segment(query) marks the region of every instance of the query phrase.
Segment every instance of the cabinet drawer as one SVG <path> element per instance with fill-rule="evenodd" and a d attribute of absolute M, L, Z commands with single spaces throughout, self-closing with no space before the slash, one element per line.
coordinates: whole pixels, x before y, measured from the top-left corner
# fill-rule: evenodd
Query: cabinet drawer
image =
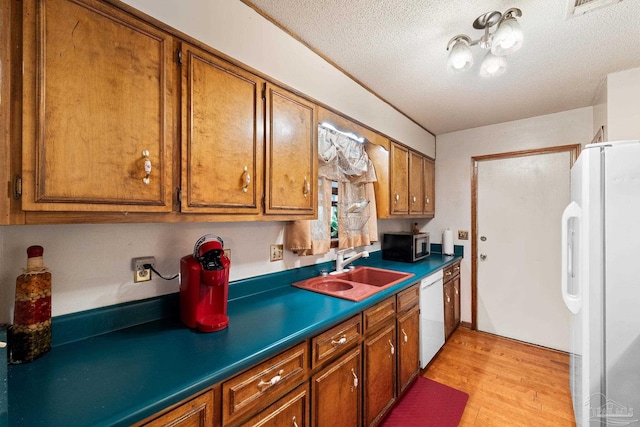
<path fill-rule="evenodd" d="M 267 408 L 261 411 L 256 415 L 248 420 L 241 423 L 237 423 L 238 426 L 251 427 L 275 427 L 294 426 L 301 427 L 309 425 L 309 384 L 306 383 L 281 398 Z"/>
<path fill-rule="evenodd" d="M 445 283 L 446 282 L 456 276 L 460 274 L 460 263 L 459 261 L 445 268 L 443 273 L 444 275 L 443 279 Z"/>
<path fill-rule="evenodd" d="M 383 301 L 363 312 L 364 331 L 366 333 L 382 325 L 388 321 L 395 318 L 396 312 L 396 300 L 395 296 Z"/>
<path fill-rule="evenodd" d="M 353 343 L 359 342 L 362 336 L 362 324 L 360 316 L 358 315 L 328 330 L 312 339 L 312 368 L 315 368 L 336 355 L 341 353 Z"/>
<path fill-rule="evenodd" d="M 206 426 L 218 425 L 214 419 L 214 391 L 212 390 L 194 398 L 157 418 L 141 426 L 146 427 L 164 427 L 168 426 L 177 427 L 185 427 L 197 425 L 200 426 L 208 425 Z"/>
<path fill-rule="evenodd" d="M 397 312 L 400 313 L 404 312 L 415 305 L 419 303 L 419 285 L 415 284 L 409 288 L 397 294 L 396 298 L 397 308 Z"/>
<path fill-rule="evenodd" d="M 223 421 L 225 425 L 251 409 L 257 407 L 261 409 L 268 405 L 275 399 L 293 388 L 305 379 L 307 363 L 307 346 L 306 341 L 248 370 L 225 382 L 222 387 L 223 407 Z"/>

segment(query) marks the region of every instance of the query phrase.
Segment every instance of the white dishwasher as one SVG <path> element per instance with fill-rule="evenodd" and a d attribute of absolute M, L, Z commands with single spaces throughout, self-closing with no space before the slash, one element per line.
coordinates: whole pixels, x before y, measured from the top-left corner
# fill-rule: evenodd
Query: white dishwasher
<path fill-rule="evenodd" d="M 419 298 L 420 304 L 420 365 L 423 369 L 431 360 L 443 345 L 445 341 L 444 330 L 443 280 L 443 270 L 440 270 L 421 281 Z"/>

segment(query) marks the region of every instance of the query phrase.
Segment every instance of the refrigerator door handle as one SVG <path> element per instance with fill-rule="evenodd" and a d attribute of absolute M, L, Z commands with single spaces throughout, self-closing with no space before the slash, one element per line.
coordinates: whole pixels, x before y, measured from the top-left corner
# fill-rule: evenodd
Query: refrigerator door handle
<path fill-rule="evenodd" d="M 569 291 L 569 279 L 575 277 L 574 264 L 574 256 L 573 245 L 571 241 L 569 223 L 572 218 L 581 220 L 581 210 L 579 205 L 575 202 L 571 202 L 565 209 L 562 215 L 562 228 L 561 237 L 562 241 L 561 245 L 562 267 L 561 286 L 562 296 L 566 306 L 573 314 L 577 314 L 581 307 L 582 302 L 581 293 L 581 285 L 578 280 L 578 288 L 574 294 Z M 579 224 L 576 231 L 580 233 L 581 226 Z"/>

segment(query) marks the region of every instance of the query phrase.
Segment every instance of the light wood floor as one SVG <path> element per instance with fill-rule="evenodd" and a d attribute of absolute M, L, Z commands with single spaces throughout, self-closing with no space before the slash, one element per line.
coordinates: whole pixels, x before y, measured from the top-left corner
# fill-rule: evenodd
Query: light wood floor
<path fill-rule="evenodd" d="M 569 356 L 564 353 L 464 328 L 459 327 L 433 361 L 421 374 L 426 377 L 468 393 L 469 399 L 459 426 L 509 426 L 547 426 L 552 427 L 575 426 L 569 383 Z"/>

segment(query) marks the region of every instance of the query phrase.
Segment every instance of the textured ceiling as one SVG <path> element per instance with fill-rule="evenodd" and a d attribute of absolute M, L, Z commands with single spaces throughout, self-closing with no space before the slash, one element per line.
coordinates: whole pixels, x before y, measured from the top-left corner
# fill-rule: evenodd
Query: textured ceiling
<path fill-rule="evenodd" d="M 628 0 L 566 20 L 566 0 L 400 0 L 242 0 L 252 5 L 412 119 L 436 135 L 458 130 L 530 117 L 593 105 L 596 96 L 608 73 L 640 67 L 640 0 Z M 446 45 L 453 36 L 463 33 L 477 40 L 483 31 L 473 29 L 472 23 L 479 15 L 494 10 L 502 12 L 511 7 L 519 7 L 524 15 L 519 19 L 524 35 L 523 48 L 507 57 L 508 67 L 504 75 L 488 79 L 478 76 L 479 67 L 486 51 L 473 46 L 474 66 L 464 73 L 451 73 L 446 70 L 447 54 Z"/>

